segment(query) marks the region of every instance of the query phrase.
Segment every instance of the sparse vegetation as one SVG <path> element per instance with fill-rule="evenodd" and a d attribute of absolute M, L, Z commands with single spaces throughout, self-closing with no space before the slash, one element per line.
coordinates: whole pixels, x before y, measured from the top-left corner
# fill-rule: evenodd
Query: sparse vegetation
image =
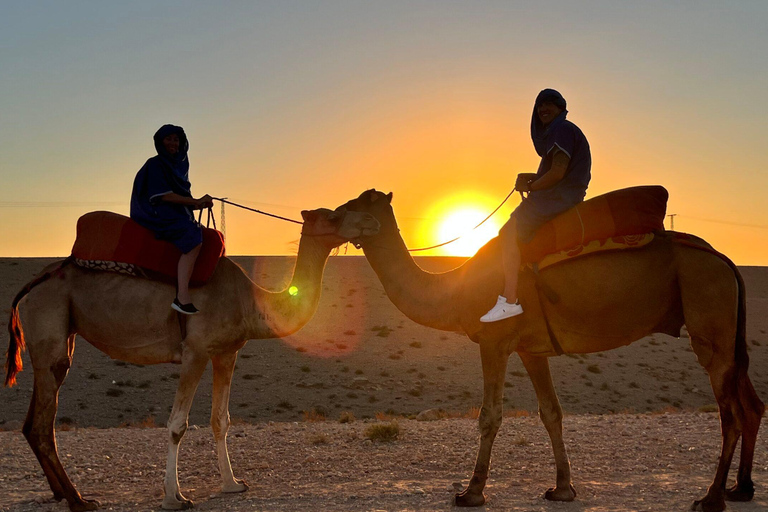
<path fill-rule="evenodd" d="M 309 436 L 308 441 L 313 445 L 330 444 L 330 437 L 325 433 L 316 433 Z"/>
<path fill-rule="evenodd" d="M 399 423 L 395 420 L 393 420 L 388 423 L 378 423 L 371 425 L 365 429 L 364 434 L 367 439 L 376 442 L 393 442 L 399 437 L 400 431 Z"/>
<path fill-rule="evenodd" d="M 587 366 L 587 371 L 591 372 L 592 373 L 598 374 L 602 373 L 602 371 L 598 365 L 594 364 Z"/>
<path fill-rule="evenodd" d="M 326 416 L 315 408 L 308 411 L 303 411 L 303 420 L 306 422 L 322 422 L 326 420 Z"/>
<path fill-rule="evenodd" d="M 354 415 L 351 411 L 342 411 L 339 417 L 339 423 L 352 423 L 357 420 L 356 419 Z"/>

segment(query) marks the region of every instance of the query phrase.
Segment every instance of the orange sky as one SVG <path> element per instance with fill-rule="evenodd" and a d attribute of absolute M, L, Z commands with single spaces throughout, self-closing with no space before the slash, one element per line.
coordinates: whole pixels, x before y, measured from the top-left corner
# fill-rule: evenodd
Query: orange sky
<path fill-rule="evenodd" d="M 763 98 L 768 87 L 767 35 L 768 7 L 761 2 L 743 2 L 734 7 L 717 2 L 639 4 L 547 2 L 526 4 L 494 2 L 397 2 L 377 4 L 340 2 L 216 6 L 144 2 L 121 5 L 70 4 L 4 5 L 0 10 L 0 42 L 11 51 L 3 69 L 0 169 L 0 256 L 61 256 L 70 253 L 77 216 L 97 208 L 127 213 L 132 180 L 139 167 L 153 154 L 151 135 L 162 123 L 180 124 L 189 133 L 192 192 L 220 196 L 295 219 L 302 209 L 337 206 L 369 188 L 395 192 L 393 203 L 405 241 L 412 247 L 443 242 L 445 219 L 454 211 L 470 208 L 489 213 L 508 193 L 518 172 L 534 172 L 538 162 L 528 131 L 533 100 L 542 87 L 558 88 L 568 100 L 569 118 L 583 129 L 593 149 L 593 178 L 587 197 L 631 185 L 662 184 L 670 191 L 669 213 L 676 213 L 675 229 L 698 234 L 741 265 L 768 265 L 768 174 L 761 170 L 760 150 L 768 146 L 764 120 L 768 109 Z M 300 231 L 294 225 L 227 208 L 228 253 L 233 254 L 293 254 Z M 520 200 L 515 196 L 492 220 L 497 230 Z"/>

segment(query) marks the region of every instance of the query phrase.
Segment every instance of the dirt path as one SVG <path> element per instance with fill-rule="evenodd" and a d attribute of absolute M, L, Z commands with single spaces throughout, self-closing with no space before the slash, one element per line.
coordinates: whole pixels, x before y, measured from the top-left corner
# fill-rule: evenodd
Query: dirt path
<path fill-rule="evenodd" d="M 364 434 L 371 422 L 267 423 L 234 425 L 230 431 L 230 447 L 234 473 L 250 483 L 250 491 L 235 495 L 221 495 L 210 428 L 191 428 L 181 444 L 180 477 L 182 492 L 195 502 L 196 510 L 269 511 L 451 510 L 455 486 L 465 485 L 472 469 L 477 446 L 477 422 L 467 419 L 448 419 L 429 422 L 400 420 L 400 438 L 392 443 L 371 442 Z M 570 449 L 574 483 L 579 494 L 575 503 L 547 503 L 541 497 L 544 490 L 554 484 L 554 466 L 547 436 L 537 417 L 506 418 L 495 446 L 491 477 L 486 490 L 489 501 L 481 510 L 559 511 L 599 512 L 608 511 L 682 511 L 704 494 L 712 477 L 719 452 L 720 435 L 717 414 L 684 413 L 652 415 L 591 415 L 567 416 L 564 435 Z M 87 429 L 59 432 L 59 450 L 69 475 L 85 496 L 100 500 L 105 511 L 159 510 L 166 453 L 166 430 L 159 428 Z M 40 468 L 19 431 L 0 433 L 0 510 L 20 512 L 65 511 L 66 505 L 54 503 Z M 757 490 L 754 502 L 730 505 L 730 511 L 768 511 L 768 445 L 763 434 L 758 443 L 754 476 Z"/>

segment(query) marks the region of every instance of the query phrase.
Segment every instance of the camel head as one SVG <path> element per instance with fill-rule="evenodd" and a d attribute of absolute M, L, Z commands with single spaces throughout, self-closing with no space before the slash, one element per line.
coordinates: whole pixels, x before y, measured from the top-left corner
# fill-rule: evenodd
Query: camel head
<path fill-rule="evenodd" d="M 364 236 L 372 236 L 384 231 L 391 232 L 397 232 L 397 225 L 391 205 L 393 195 L 391 192 L 387 194 L 373 189 L 369 189 L 356 198 L 339 207 L 344 209 L 349 212 L 354 212 L 370 214 L 380 223 L 380 229 L 375 233 L 364 233 Z M 364 242 L 364 238 L 360 238 L 359 242 Z"/>
<path fill-rule="evenodd" d="M 306 210 L 301 212 L 304 221 L 302 229 L 302 236 L 309 236 L 318 237 L 319 240 L 330 248 L 335 248 L 347 242 L 353 242 L 364 236 L 376 235 L 380 228 L 380 222 L 372 215 L 365 212 L 349 211 L 342 206 L 334 210 L 322 208 L 314 210 Z"/>

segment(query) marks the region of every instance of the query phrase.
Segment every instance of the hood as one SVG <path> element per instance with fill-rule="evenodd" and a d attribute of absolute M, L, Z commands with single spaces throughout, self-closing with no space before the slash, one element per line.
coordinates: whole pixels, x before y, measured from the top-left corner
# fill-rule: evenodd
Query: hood
<path fill-rule="evenodd" d="M 169 124 L 165 124 L 154 135 L 154 144 L 160 158 L 170 169 L 170 173 L 174 182 L 179 190 L 174 190 L 178 193 L 182 193 L 182 195 L 191 196 L 191 187 L 188 176 L 189 168 L 188 152 L 189 146 L 188 140 L 182 127 Z M 167 136 L 174 133 L 178 135 L 180 142 L 179 147 L 179 151 L 176 155 L 172 155 L 167 152 L 163 144 L 163 139 Z"/>
<path fill-rule="evenodd" d="M 186 162 L 187 156 L 189 145 L 187 137 L 182 127 L 169 124 L 165 124 L 154 135 L 154 144 L 159 156 L 174 167 L 180 162 Z M 174 133 L 178 135 L 180 141 L 179 148 L 179 152 L 173 156 L 166 151 L 162 141 L 165 137 Z"/>
<path fill-rule="evenodd" d="M 537 96 L 533 109 L 531 123 L 531 137 L 535 148 L 538 154 L 543 157 L 546 153 L 545 140 L 548 133 L 556 126 L 564 121 L 568 112 L 566 109 L 567 103 L 563 96 L 557 91 L 553 89 L 543 89 Z M 563 112 L 556 118 L 545 128 L 538 117 L 537 111 L 539 106 L 545 102 L 550 102 L 563 109 Z"/>

